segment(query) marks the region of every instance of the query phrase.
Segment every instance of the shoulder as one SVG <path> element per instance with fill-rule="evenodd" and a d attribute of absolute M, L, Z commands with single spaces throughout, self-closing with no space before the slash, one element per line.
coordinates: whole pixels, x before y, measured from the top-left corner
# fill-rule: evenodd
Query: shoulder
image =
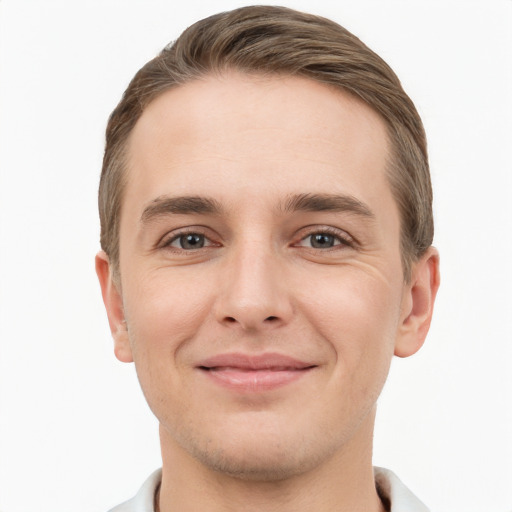
<path fill-rule="evenodd" d="M 378 492 L 382 500 L 390 504 L 390 512 L 429 512 L 429 510 L 403 483 L 392 471 L 378 467 L 374 468 L 375 481 Z"/>
<path fill-rule="evenodd" d="M 109 512 L 154 512 L 154 499 L 156 491 L 161 481 L 161 469 L 158 469 L 150 475 L 139 490 L 137 494 L 131 499 L 111 509 Z"/>

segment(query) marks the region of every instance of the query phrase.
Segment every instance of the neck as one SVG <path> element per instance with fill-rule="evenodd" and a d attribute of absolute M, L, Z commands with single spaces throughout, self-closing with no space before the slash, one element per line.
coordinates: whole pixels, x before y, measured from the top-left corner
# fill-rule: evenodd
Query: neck
<path fill-rule="evenodd" d="M 299 512 L 317 510 L 324 512 L 381 512 L 385 511 L 376 491 L 371 460 L 372 455 L 373 415 L 371 414 L 347 445 L 309 471 L 284 479 L 271 481 L 251 480 L 238 478 L 215 471 L 205 466 L 185 451 L 161 428 L 162 457 L 163 461 L 162 481 L 157 502 L 157 512 L 193 512 L 200 510 L 207 512 L 233 512 L 241 510 L 245 512 Z"/>

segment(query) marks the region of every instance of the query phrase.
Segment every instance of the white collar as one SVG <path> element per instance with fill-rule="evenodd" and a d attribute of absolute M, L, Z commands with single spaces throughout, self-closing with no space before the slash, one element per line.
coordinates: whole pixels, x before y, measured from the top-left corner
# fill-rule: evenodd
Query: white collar
<path fill-rule="evenodd" d="M 393 472 L 384 468 L 374 467 L 374 473 L 377 490 L 381 498 L 388 500 L 391 505 L 390 512 L 429 512 L 428 508 L 411 492 Z"/>
<path fill-rule="evenodd" d="M 380 496 L 391 503 L 391 508 L 390 512 L 429 512 L 429 510 L 401 481 L 392 471 L 383 468 L 375 467 L 374 470 L 376 485 Z M 128 501 L 110 510 L 109 512 L 154 512 L 154 500 L 156 491 L 160 484 L 161 480 L 161 468 L 150 475 L 144 483 L 135 497 Z"/>

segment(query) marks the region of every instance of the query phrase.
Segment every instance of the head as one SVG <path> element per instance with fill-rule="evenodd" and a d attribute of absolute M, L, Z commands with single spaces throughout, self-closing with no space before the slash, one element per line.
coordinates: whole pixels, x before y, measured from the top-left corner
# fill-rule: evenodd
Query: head
<path fill-rule="evenodd" d="M 357 465 L 370 457 L 374 407 L 387 375 L 392 355 L 409 356 L 419 349 L 428 330 L 438 283 L 437 254 L 430 246 L 432 236 L 431 197 L 424 135 L 417 113 L 389 67 L 350 33 L 330 21 L 281 8 L 254 6 L 219 15 L 193 25 L 173 44 L 138 72 L 110 119 L 100 193 L 103 253 L 97 256 L 97 269 L 119 360 L 135 363 L 144 394 L 161 425 L 162 446 L 184 461 L 199 461 L 204 467 L 243 478 L 283 479 L 340 457 Z"/>
<path fill-rule="evenodd" d="M 350 94 L 362 100 L 381 116 L 386 125 L 390 146 L 387 168 L 387 178 L 400 212 L 401 232 L 400 241 L 404 279 L 409 280 L 412 263 L 418 260 L 432 244 L 433 234 L 432 195 L 425 134 L 421 120 L 414 105 L 402 88 L 397 76 L 386 63 L 355 36 L 331 20 L 281 7 L 246 7 L 212 16 L 194 24 L 155 58 L 142 67 L 132 80 L 109 120 L 106 136 L 106 146 L 99 190 L 99 207 L 101 226 L 101 244 L 117 276 L 119 260 L 119 229 L 126 178 L 126 149 L 133 128 L 148 105 L 165 91 L 205 77 L 233 70 L 251 75 L 304 77 Z"/>

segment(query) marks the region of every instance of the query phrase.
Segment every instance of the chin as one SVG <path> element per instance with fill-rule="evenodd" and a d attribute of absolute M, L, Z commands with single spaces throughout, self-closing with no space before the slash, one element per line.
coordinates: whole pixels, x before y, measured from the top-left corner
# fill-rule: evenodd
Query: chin
<path fill-rule="evenodd" d="M 282 427 L 279 432 L 274 429 L 254 428 L 250 430 L 229 429 L 225 431 L 210 431 L 210 435 L 188 436 L 177 440 L 183 450 L 209 470 L 241 480 L 251 481 L 274 482 L 289 479 L 308 472 L 330 458 L 336 450 L 335 441 L 326 437 L 316 435 L 308 437 Z"/>
<path fill-rule="evenodd" d="M 312 469 L 315 465 L 311 458 L 298 456 L 297 451 L 294 447 L 277 449 L 272 446 L 265 446 L 263 442 L 259 442 L 257 447 L 252 450 L 245 446 L 238 450 L 234 447 L 228 450 L 224 449 L 214 450 L 196 450 L 191 454 L 210 470 L 242 480 L 251 481 L 274 482 L 289 479 Z"/>

